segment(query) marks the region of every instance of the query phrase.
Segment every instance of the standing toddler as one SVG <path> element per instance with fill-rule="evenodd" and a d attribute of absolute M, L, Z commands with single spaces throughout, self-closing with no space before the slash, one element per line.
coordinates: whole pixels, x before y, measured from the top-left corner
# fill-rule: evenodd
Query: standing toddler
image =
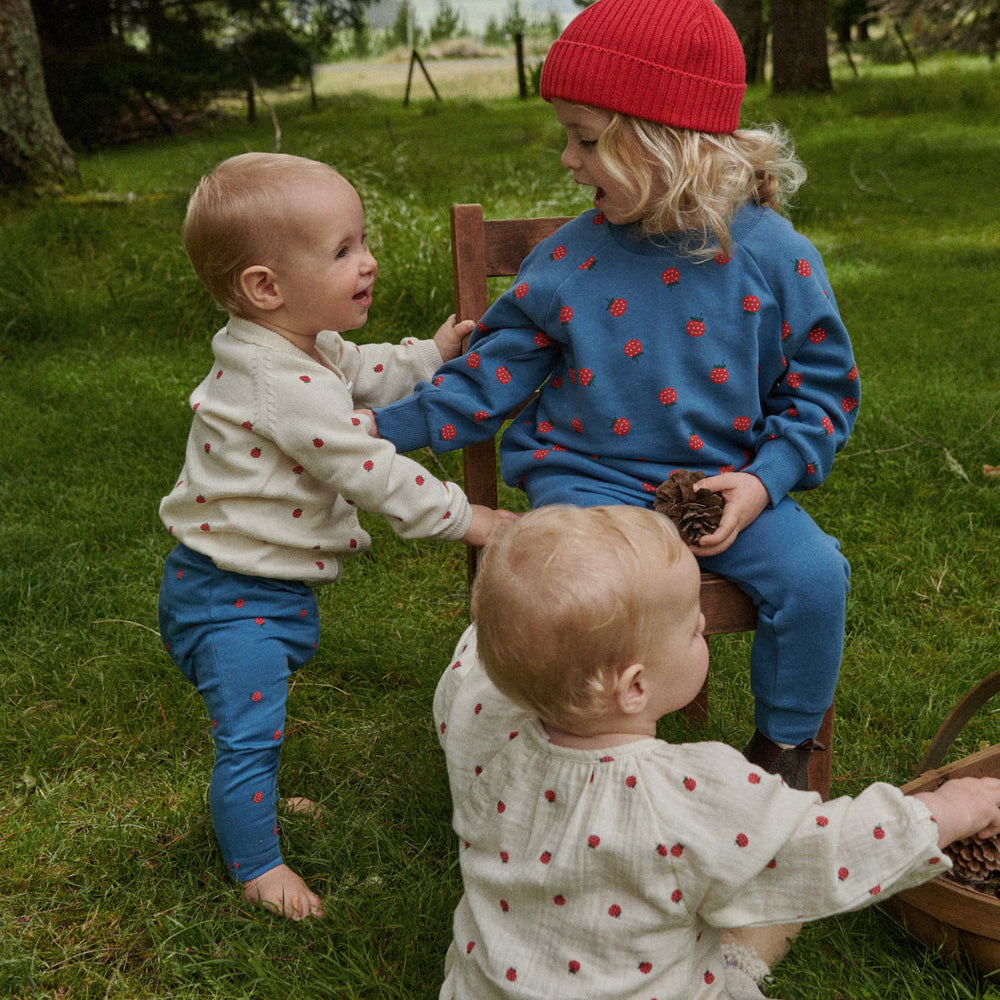
<path fill-rule="evenodd" d="M 206 289 L 230 313 L 226 325 L 214 336 L 212 369 L 190 398 L 193 415 L 182 472 L 159 514 L 178 544 L 167 558 L 160 593 L 160 629 L 166 649 L 207 705 L 216 752 L 209 794 L 212 820 L 225 863 L 247 899 L 294 919 L 323 914 L 320 900 L 282 859 L 276 822 L 277 775 L 290 673 L 311 659 L 320 637 L 315 587 L 338 580 L 344 559 L 367 549 L 371 539 L 358 523 L 357 508 L 379 513 L 405 538 L 432 537 L 485 545 L 505 513 L 471 505 L 456 484 L 439 481 L 384 441 L 375 441 L 353 409 L 396 400 L 457 352 L 469 325 L 448 320 L 430 340 L 407 339 L 402 345 L 354 345 L 340 336 L 366 323 L 378 266 L 367 245 L 362 204 L 352 185 L 326 164 L 292 156 L 248 153 L 224 161 L 202 180 L 189 203 L 183 235 L 189 256 Z M 308 799 L 287 799 L 292 808 L 311 809 Z"/>

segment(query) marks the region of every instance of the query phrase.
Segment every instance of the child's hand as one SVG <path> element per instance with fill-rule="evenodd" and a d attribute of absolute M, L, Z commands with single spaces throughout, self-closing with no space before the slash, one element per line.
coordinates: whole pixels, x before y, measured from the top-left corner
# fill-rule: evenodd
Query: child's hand
<path fill-rule="evenodd" d="M 519 515 L 513 512 L 502 509 L 496 510 L 480 505 L 472 504 L 472 522 L 467 533 L 461 540 L 469 546 L 487 546 L 493 542 L 497 533 L 514 522 Z"/>
<path fill-rule="evenodd" d="M 475 325 L 473 321 L 456 322 L 455 314 L 451 314 L 438 330 L 433 337 L 436 346 L 444 362 L 449 361 L 459 356 L 462 352 L 462 342 L 472 331 Z"/>
<path fill-rule="evenodd" d="M 956 840 L 976 835 L 982 838 L 996 836 L 1000 831 L 1000 779 L 986 777 L 982 778 L 967 777 L 948 780 L 933 792 L 916 793 L 914 797 L 924 802 L 937 822 L 939 834 L 938 845 L 943 848 Z"/>
<path fill-rule="evenodd" d="M 696 489 L 708 489 L 723 495 L 726 501 L 719 526 L 712 534 L 702 536 L 698 545 L 690 547 L 695 556 L 713 556 L 726 550 L 735 540 L 739 533 L 755 520 L 768 504 L 770 499 L 765 487 L 754 474 L 734 472 L 706 478 L 695 483 Z"/>
<path fill-rule="evenodd" d="M 370 424 L 369 431 L 368 430 L 369 436 L 376 438 L 380 438 L 375 415 L 373 411 L 369 409 L 361 409 L 354 411 L 356 415 L 363 416 L 369 420 Z"/>

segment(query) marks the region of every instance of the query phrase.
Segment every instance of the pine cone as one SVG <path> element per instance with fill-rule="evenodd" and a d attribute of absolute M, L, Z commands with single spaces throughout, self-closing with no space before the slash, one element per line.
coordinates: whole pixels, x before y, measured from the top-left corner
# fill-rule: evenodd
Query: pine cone
<path fill-rule="evenodd" d="M 1000 837 L 984 839 L 975 836 L 958 840 L 943 849 L 953 863 L 952 876 L 959 881 L 975 884 L 984 882 L 1000 872 Z"/>
<path fill-rule="evenodd" d="M 706 490 L 696 490 L 693 484 L 706 478 L 705 473 L 681 469 L 671 473 L 669 478 L 656 489 L 654 509 L 670 518 L 677 526 L 682 540 L 688 545 L 696 545 L 702 536 L 713 533 L 719 525 L 725 500 L 722 494 Z"/>

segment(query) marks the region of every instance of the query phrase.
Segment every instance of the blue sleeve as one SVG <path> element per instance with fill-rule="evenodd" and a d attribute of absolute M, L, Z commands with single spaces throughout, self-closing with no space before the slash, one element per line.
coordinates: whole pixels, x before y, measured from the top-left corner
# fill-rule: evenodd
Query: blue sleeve
<path fill-rule="evenodd" d="M 780 376 L 761 392 L 765 421 L 758 452 L 746 470 L 760 477 L 774 503 L 792 490 L 810 489 L 821 484 L 830 473 L 835 454 L 846 444 L 856 420 L 860 398 L 860 385 L 849 336 L 842 320 L 820 256 L 808 240 L 793 231 L 779 251 L 758 262 L 779 306 L 782 323 L 782 368 Z"/>
<path fill-rule="evenodd" d="M 438 452 L 454 450 L 495 435 L 511 412 L 526 402 L 550 374 L 560 354 L 559 346 L 543 329 L 552 291 L 541 282 L 533 281 L 530 256 L 512 287 L 487 311 L 475 330 L 467 353 L 440 367 L 431 381 L 418 383 L 412 396 L 375 410 L 378 433 L 404 452 L 427 446 Z"/>

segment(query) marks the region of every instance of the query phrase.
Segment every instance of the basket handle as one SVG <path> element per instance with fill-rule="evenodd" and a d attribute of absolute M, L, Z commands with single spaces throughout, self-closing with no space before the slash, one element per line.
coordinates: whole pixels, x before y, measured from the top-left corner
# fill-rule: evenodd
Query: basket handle
<path fill-rule="evenodd" d="M 978 683 L 960 700 L 946 718 L 933 738 L 918 767 L 916 776 L 940 766 L 952 744 L 967 723 L 985 702 L 1000 691 L 1000 669 Z"/>

